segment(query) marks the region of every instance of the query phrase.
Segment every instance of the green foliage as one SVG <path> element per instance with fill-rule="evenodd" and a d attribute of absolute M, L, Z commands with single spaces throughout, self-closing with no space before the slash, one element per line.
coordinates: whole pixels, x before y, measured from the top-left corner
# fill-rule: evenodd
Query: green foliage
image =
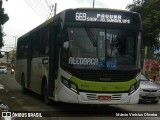
<path fill-rule="evenodd" d="M 133 3 L 128 5 L 127 8 L 128 10 L 137 12 L 141 14 L 142 20 L 142 28 L 143 26 L 142 35 L 142 43 L 143 47 L 146 46 L 147 46 L 155 50 L 156 49 L 160 48 L 159 36 L 160 34 L 160 0 L 133 0 Z"/>
<path fill-rule="evenodd" d="M 3 35 L 4 37 L 2 26 L 3 24 L 4 26 L 5 22 L 7 22 L 9 19 L 8 15 L 4 13 L 4 8 L 2 8 L 2 0 L 0 0 L 0 49 L 3 45 Z"/>

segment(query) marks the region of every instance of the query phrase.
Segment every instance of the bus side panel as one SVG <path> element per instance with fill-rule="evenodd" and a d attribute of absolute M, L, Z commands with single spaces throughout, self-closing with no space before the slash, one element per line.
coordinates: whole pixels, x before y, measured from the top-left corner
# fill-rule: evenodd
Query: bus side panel
<path fill-rule="evenodd" d="M 39 58 L 33 58 L 32 61 L 31 65 L 32 63 L 31 72 L 31 87 L 32 91 L 34 91 L 36 93 L 41 94 L 41 90 L 42 80 L 44 76 L 48 81 L 48 72 L 49 66 L 48 62 L 45 61 L 48 61 L 48 57 L 41 57 Z M 45 62 L 47 63 L 44 63 Z"/>
<path fill-rule="evenodd" d="M 30 79 L 31 77 L 30 82 L 30 86 L 32 90 L 33 91 L 37 93 L 39 91 L 37 89 L 40 83 L 40 77 L 42 74 L 41 72 L 40 74 L 40 69 L 42 69 L 42 65 L 40 63 L 40 58 L 32 58 L 31 65 L 31 74 L 29 75 L 31 75 Z"/>
<path fill-rule="evenodd" d="M 19 60 L 16 60 L 16 65 L 15 78 L 18 83 L 21 84 L 21 80 L 22 74 L 24 75 L 25 79 L 25 85 L 28 85 L 27 84 L 27 59 L 23 59 Z M 26 87 L 27 87 L 28 86 L 26 86 Z"/>

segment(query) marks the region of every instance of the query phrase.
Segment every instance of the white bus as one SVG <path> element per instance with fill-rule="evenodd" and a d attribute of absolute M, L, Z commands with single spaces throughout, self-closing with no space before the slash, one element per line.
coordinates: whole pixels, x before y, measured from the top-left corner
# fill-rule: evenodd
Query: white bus
<path fill-rule="evenodd" d="M 75 9 L 68 9 L 61 12 L 49 20 L 22 36 L 18 40 L 17 45 L 16 68 L 16 79 L 21 85 L 24 93 L 28 89 L 38 94 L 42 95 L 45 103 L 47 103 L 51 100 L 70 103 L 87 104 L 133 104 L 138 103 L 139 95 L 139 87 L 140 67 L 141 69 L 140 60 L 141 28 L 141 19 L 139 14 L 133 12 L 109 9 L 94 9 L 79 8 Z"/>

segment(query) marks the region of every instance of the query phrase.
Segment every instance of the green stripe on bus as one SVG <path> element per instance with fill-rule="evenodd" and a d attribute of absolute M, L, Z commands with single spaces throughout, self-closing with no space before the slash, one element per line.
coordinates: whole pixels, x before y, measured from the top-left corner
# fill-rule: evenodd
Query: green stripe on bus
<path fill-rule="evenodd" d="M 78 86 L 78 89 L 86 91 L 90 91 L 105 92 L 115 92 L 128 91 L 132 85 L 136 83 L 136 79 L 132 79 L 128 81 L 122 82 L 98 82 L 92 81 L 82 80 L 77 78 L 73 76 L 70 80 Z"/>

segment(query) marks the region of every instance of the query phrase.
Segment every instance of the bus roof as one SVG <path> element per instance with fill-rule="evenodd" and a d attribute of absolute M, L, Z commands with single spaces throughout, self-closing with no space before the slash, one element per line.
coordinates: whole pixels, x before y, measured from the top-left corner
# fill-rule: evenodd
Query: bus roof
<path fill-rule="evenodd" d="M 105 11 L 109 11 L 122 12 L 135 13 L 136 13 L 136 12 L 125 10 L 118 9 L 106 8 L 76 8 L 72 10 L 92 10 L 90 11 L 94 10 L 94 11 L 98 10 L 102 11 L 100 10 Z"/>

